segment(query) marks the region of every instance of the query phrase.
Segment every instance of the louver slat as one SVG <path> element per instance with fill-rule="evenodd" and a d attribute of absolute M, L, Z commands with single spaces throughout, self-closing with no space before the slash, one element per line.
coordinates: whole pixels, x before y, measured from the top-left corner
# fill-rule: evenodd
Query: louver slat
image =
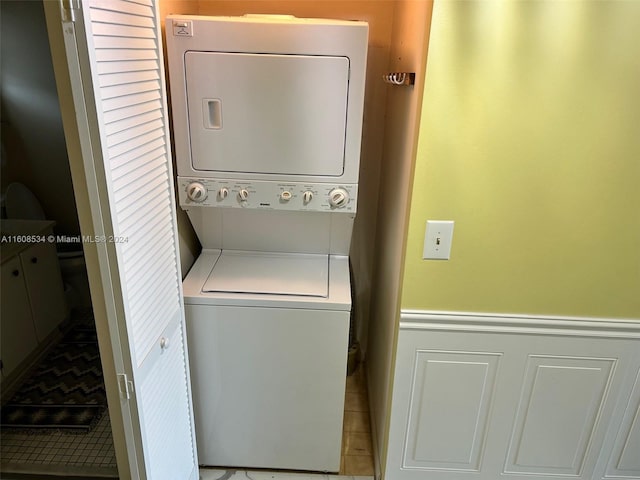
<path fill-rule="evenodd" d="M 95 45 L 94 45 L 97 50 L 104 49 L 153 49 L 155 46 L 155 39 L 125 37 L 96 37 Z"/>
<path fill-rule="evenodd" d="M 123 61 L 117 61 L 103 62 L 97 65 L 97 73 L 100 75 L 111 73 L 132 72 L 140 71 L 157 69 L 157 63 L 152 60 L 128 60 Z"/>
<path fill-rule="evenodd" d="M 145 104 L 138 104 L 119 108 L 119 111 L 114 111 L 104 112 L 105 122 L 108 125 L 127 119 L 134 117 L 153 110 L 161 110 L 162 106 L 160 100 L 155 100 L 148 102 L 141 102 Z"/>
<path fill-rule="evenodd" d="M 141 124 L 147 123 L 157 119 L 162 119 L 162 112 L 158 110 L 151 110 L 147 112 L 140 113 L 132 117 L 127 117 L 110 123 L 106 125 L 106 133 L 108 136 L 118 134 L 118 133 Z"/>
<path fill-rule="evenodd" d="M 123 61 L 146 60 L 157 60 L 157 55 L 154 50 L 140 49 L 104 48 L 96 50 L 96 58 L 101 62 Z"/>
<path fill-rule="evenodd" d="M 101 88 L 101 95 L 103 99 L 107 99 L 129 95 L 139 92 L 152 91 L 157 91 L 159 88 L 159 81 L 153 81 L 132 83 Z"/>
<path fill-rule="evenodd" d="M 100 23 L 94 23 L 94 34 L 103 36 L 126 37 L 149 38 L 153 38 L 155 37 L 153 29 L 141 27 L 136 27 L 124 25 L 116 25 Z"/>
<path fill-rule="evenodd" d="M 153 29 L 154 23 L 152 18 L 135 15 L 120 13 L 97 9 L 91 9 L 91 18 L 92 22 L 97 22 L 111 24 L 142 27 Z"/>
<path fill-rule="evenodd" d="M 158 72 L 155 70 L 149 70 L 147 71 L 142 71 L 122 73 L 108 74 L 102 75 L 100 78 L 100 86 L 104 87 L 127 84 L 133 84 L 137 82 L 151 80 L 159 80 Z"/>
<path fill-rule="evenodd" d="M 116 13 L 123 13 L 139 15 L 153 18 L 154 16 L 153 3 L 145 3 L 145 5 L 141 5 L 140 3 L 123 0 L 109 0 L 107 1 L 102 1 L 98 2 L 93 6 L 92 10 L 96 9 L 101 10 L 107 10 Z"/>
<path fill-rule="evenodd" d="M 108 99 L 103 101 L 103 108 L 105 112 L 135 105 L 161 99 L 162 97 L 159 91 L 149 91 L 137 94 L 124 96 L 126 97 Z M 114 119 L 118 119 L 118 115 L 116 114 Z"/>
<path fill-rule="evenodd" d="M 153 5 L 152 0 L 126 0 L 132 3 L 134 3 L 147 6 L 151 6 Z"/>

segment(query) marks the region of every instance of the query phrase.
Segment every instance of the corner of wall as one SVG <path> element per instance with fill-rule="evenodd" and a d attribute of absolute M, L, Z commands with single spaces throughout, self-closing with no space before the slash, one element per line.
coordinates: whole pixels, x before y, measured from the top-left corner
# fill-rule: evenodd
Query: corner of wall
<path fill-rule="evenodd" d="M 384 477 L 385 473 L 392 383 L 399 313 L 400 292 L 408 215 L 408 210 L 422 95 L 432 5 L 431 1 L 418 2 L 408 0 L 395 2 L 389 71 L 411 71 L 416 73 L 416 84 L 412 87 L 387 86 L 387 100 L 381 183 L 378 211 L 378 225 L 376 239 L 376 262 L 371 310 L 370 352 L 367 365 L 370 402 L 374 436 L 377 476 Z"/>

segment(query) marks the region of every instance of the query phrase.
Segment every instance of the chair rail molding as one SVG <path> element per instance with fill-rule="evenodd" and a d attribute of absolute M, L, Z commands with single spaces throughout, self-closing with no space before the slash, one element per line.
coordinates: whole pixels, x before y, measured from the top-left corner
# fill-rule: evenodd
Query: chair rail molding
<path fill-rule="evenodd" d="M 549 316 L 508 313 L 456 312 L 402 309 L 400 319 L 400 330 L 430 330 L 534 334 L 569 336 L 590 336 L 612 338 L 640 339 L 640 319 L 613 319 L 589 317 Z"/>

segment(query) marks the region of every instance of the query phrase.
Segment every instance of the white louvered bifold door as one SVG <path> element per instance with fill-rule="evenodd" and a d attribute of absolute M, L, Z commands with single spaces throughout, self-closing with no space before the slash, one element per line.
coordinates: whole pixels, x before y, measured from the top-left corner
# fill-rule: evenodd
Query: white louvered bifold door
<path fill-rule="evenodd" d="M 155 0 L 87 0 L 82 3 L 76 19 L 77 46 L 81 66 L 83 53 L 87 63 L 81 71 L 86 98 L 91 95 L 95 102 L 87 106 L 88 116 L 94 115 L 99 132 L 91 131 L 91 139 L 105 232 L 112 291 L 127 377 L 134 382 L 128 405 L 132 418 L 140 424 L 133 427 L 138 464 L 144 459 L 139 475 L 150 480 L 188 480 L 198 478 L 198 473 L 188 368 L 173 185 L 160 24 Z"/>

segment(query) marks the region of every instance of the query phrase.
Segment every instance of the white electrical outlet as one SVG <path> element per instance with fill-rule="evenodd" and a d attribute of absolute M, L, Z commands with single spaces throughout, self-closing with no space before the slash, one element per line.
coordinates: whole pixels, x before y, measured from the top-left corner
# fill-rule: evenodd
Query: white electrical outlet
<path fill-rule="evenodd" d="M 428 220 L 426 227 L 423 252 L 423 259 L 440 259 L 447 260 L 450 258 L 454 221 L 436 221 Z"/>

